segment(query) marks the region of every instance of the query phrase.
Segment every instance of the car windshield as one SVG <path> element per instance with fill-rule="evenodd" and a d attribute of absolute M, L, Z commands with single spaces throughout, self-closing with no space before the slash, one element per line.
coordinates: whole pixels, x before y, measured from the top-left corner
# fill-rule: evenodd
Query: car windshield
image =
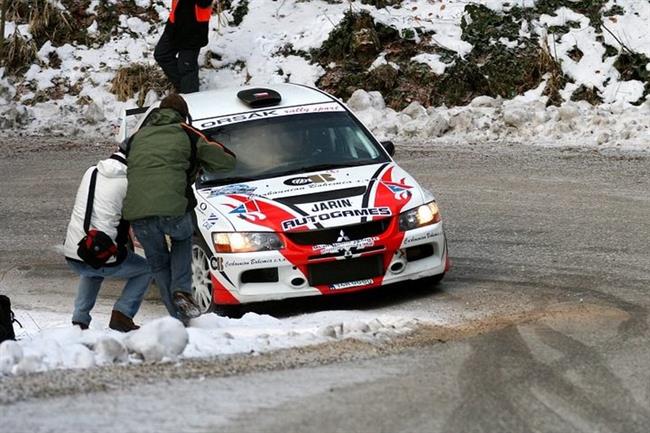
<path fill-rule="evenodd" d="M 199 180 L 199 186 L 217 185 L 292 174 L 296 173 L 379 163 L 385 162 L 389 159 L 373 138 L 346 112 L 333 112 L 292 115 L 238 123 L 221 126 L 203 131 L 206 135 L 223 144 L 238 156 L 234 170 L 216 173 L 204 173 Z"/>

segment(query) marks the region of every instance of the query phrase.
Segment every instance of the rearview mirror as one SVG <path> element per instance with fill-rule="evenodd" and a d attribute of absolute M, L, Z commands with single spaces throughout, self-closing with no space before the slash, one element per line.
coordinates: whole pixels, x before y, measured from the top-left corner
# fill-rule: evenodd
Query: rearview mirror
<path fill-rule="evenodd" d="M 391 157 L 394 156 L 395 150 L 395 146 L 393 142 L 389 140 L 385 141 L 382 141 L 381 144 L 385 149 L 387 152 Z"/>

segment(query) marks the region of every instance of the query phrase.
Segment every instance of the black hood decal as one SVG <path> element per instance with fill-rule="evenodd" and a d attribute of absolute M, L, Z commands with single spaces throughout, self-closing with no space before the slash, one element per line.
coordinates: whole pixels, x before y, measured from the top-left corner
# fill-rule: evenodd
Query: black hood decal
<path fill-rule="evenodd" d="M 363 185 L 358 187 L 354 187 L 329 191 L 308 194 L 276 198 L 274 200 L 289 206 L 299 204 L 311 203 L 330 200 L 333 200 L 361 195 L 365 193 L 367 188 Z"/>

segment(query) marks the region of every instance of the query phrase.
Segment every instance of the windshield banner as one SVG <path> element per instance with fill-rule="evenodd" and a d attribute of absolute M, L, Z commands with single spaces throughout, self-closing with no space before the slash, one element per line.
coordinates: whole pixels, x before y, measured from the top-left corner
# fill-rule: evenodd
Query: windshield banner
<path fill-rule="evenodd" d="M 280 108 L 275 109 L 271 108 L 232 115 L 223 116 L 202 120 L 199 126 L 200 129 L 205 129 L 230 124 L 273 117 L 301 114 L 329 112 L 342 112 L 346 110 L 338 103 L 333 102 L 331 103 L 322 103 Z"/>

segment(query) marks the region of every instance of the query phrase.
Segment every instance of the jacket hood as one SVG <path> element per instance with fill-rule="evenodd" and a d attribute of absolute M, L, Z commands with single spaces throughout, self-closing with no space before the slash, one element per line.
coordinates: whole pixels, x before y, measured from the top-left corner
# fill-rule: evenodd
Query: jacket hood
<path fill-rule="evenodd" d="M 121 177 L 126 177 L 127 173 L 126 156 L 121 152 L 116 152 L 107 159 L 99 161 L 97 164 L 97 168 L 100 174 L 106 177 L 114 178 Z"/>
<path fill-rule="evenodd" d="M 145 125 L 142 126 L 158 126 L 184 122 L 185 120 L 182 115 L 175 110 L 170 108 L 154 109 L 151 113 L 150 113 Z"/>

